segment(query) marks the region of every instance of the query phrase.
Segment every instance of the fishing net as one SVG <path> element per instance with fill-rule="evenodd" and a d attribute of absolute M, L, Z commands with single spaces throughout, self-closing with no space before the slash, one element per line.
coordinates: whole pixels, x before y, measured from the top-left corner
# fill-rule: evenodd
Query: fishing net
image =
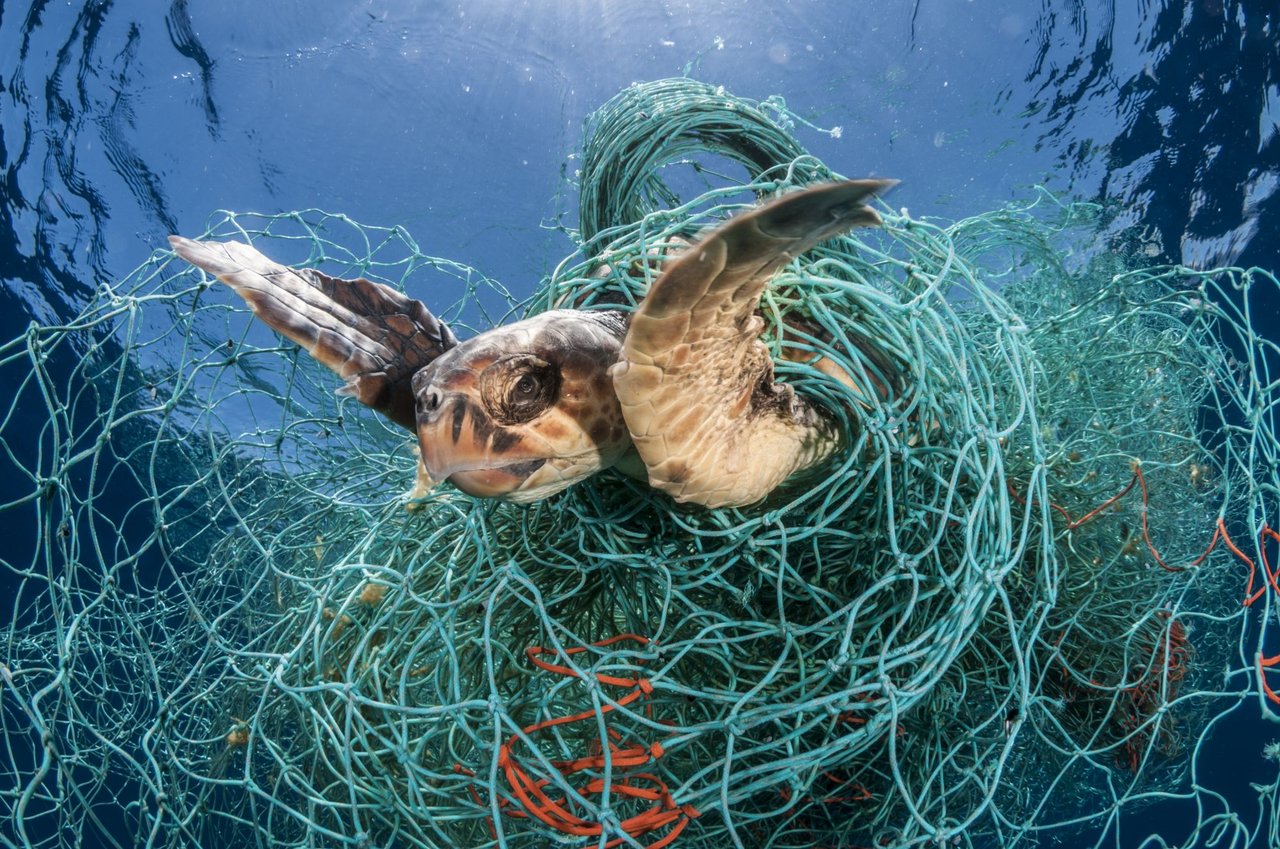
<path fill-rule="evenodd" d="M 1277 489 L 1272 342 L 1258 335 L 1250 311 L 1278 285 L 1265 271 L 1139 266 L 1142 249 L 1100 250 L 1101 210 L 1040 195 L 1029 202 L 946 225 L 884 210 L 885 228 L 835 239 L 788 266 L 760 305 L 780 375 L 838 416 L 848 448 L 826 467 L 747 509 L 691 508 L 610 472 L 529 508 L 472 499 L 446 486 L 409 505 L 415 458 L 407 435 L 333 392 L 338 380 L 256 322 L 230 291 L 160 251 L 122 282 L 105 283 L 74 322 L 38 327 L 0 347 L 0 372 L 11 393 L 0 427 L 8 622 L 2 636 L 4 845 L 65 846 L 84 840 L 164 846 L 630 847 L 1020 845 L 1053 836 L 1121 846 L 1129 818 L 1163 799 L 1192 812 L 1180 841 L 1249 836 L 1260 827 L 1198 781 L 1212 722 L 1242 701 L 1277 702 L 1264 642 L 1280 592 L 1268 555 Z M 278 216 L 219 213 L 206 236 L 249 241 L 275 259 L 403 286 L 462 335 L 551 306 L 628 309 L 644 294 L 669 246 L 763 197 L 834 176 L 793 140 L 796 119 L 779 99 L 756 104 L 686 79 L 630 87 L 587 121 L 578 250 L 523 304 L 476 270 L 425 254 L 409 234 L 313 210 Z M 886 362 L 903 375 L 900 392 L 877 393 L 870 384 Z M 816 367 L 820 354 L 863 383 L 850 388 Z"/>

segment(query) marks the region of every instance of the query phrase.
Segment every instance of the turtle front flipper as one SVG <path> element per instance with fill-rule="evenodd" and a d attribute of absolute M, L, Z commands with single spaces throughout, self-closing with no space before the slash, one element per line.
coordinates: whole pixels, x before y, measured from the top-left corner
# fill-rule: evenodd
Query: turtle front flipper
<path fill-rule="evenodd" d="M 317 360 L 347 381 L 338 393 L 351 396 L 409 430 L 415 430 L 415 400 L 410 382 L 415 372 L 458 343 L 451 330 L 421 303 L 390 287 L 364 279 L 338 279 L 313 269 L 295 269 L 276 263 L 252 247 L 238 242 L 193 241 L 176 235 L 168 238 L 177 255 L 231 286 L 267 325 L 303 347 Z"/>
<path fill-rule="evenodd" d="M 792 474 L 821 462 L 835 450 L 839 438 L 833 421 L 787 385 L 775 383 L 773 365 L 766 347 L 758 339 L 764 323 L 754 312 L 768 280 L 782 266 L 817 243 L 855 226 L 878 226 L 880 217 L 864 204 L 896 181 L 860 180 L 823 185 L 788 195 L 726 222 L 686 252 L 658 278 L 633 315 L 618 364 L 612 368 L 614 384 L 630 434 L 648 472 L 650 484 L 683 501 L 714 507 L 746 505 L 760 500 Z"/>

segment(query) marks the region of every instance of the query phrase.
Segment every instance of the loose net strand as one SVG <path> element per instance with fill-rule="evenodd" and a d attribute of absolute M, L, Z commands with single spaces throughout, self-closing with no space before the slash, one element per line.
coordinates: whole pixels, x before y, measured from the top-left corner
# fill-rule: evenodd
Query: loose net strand
<path fill-rule="evenodd" d="M 691 509 L 611 472 L 529 508 L 471 499 L 446 486 L 407 511 L 415 458 L 406 436 L 334 392 L 332 376 L 253 320 L 234 295 L 163 252 L 99 293 L 74 322 L 31 328 L 0 347 L 0 372 L 14 393 L 0 425 L 10 620 L 3 634 L 1 836 L 7 846 L 142 845 L 493 847 L 872 847 L 1030 845 L 1049 837 L 1130 846 L 1127 818 L 1163 801 L 1193 812 L 1182 842 L 1246 841 L 1259 832 L 1278 785 L 1259 788 L 1259 811 L 1234 811 L 1200 780 L 1213 727 L 1243 702 L 1276 716 L 1279 658 L 1266 655 L 1277 600 L 1275 341 L 1261 336 L 1251 312 L 1279 292 L 1266 270 L 1153 267 L 1096 247 L 1100 210 L 1040 194 L 1030 202 L 945 225 L 882 209 L 885 227 L 834 239 L 787 267 L 760 304 L 780 377 L 834 411 L 848 445 L 828 466 L 744 510 Z M 462 331 L 553 307 L 631 309 L 676 245 L 760 198 L 836 176 L 795 142 L 785 104 L 751 102 L 687 79 L 631 86 L 590 118 L 580 173 L 581 245 L 525 304 L 476 270 L 425 254 L 408 233 L 314 210 L 275 216 L 220 212 L 205 237 L 247 240 L 275 259 L 383 280 L 422 300 Z M 702 185 L 690 196 L 678 172 L 692 161 Z"/>

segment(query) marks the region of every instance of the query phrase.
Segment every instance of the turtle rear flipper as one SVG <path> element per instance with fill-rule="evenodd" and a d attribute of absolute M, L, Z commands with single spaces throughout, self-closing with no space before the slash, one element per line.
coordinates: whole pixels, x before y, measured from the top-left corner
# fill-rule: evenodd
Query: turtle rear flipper
<path fill-rule="evenodd" d="M 855 226 L 878 226 L 881 218 L 864 203 L 896 183 L 888 180 L 860 180 L 824 185 L 792 194 L 729 220 L 687 251 L 658 278 L 633 315 L 618 364 L 612 369 L 614 384 L 634 445 L 647 468 L 650 483 L 678 499 L 713 507 L 745 505 L 760 500 L 792 474 L 820 462 L 835 450 L 838 439 L 833 421 L 787 385 L 774 382 L 773 365 L 767 349 L 758 339 L 764 321 L 753 313 L 769 279 L 783 265 L 817 243 Z"/>
<path fill-rule="evenodd" d="M 176 235 L 168 238 L 177 255 L 230 285 L 265 323 L 305 349 L 317 360 L 347 381 L 338 393 L 351 396 L 409 430 L 415 429 L 415 403 L 410 381 L 415 372 L 458 343 L 451 330 L 421 303 L 388 286 L 363 279 L 339 279 L 312 269 L 294 269 L 272 261 L 251 246 L 236 242 L 193 241 Z"/>

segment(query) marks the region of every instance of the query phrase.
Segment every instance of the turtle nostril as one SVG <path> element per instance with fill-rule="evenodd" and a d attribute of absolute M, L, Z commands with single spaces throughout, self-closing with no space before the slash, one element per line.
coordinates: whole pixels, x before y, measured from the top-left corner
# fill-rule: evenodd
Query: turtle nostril
<path fill-rule="evenodd" d="M 427 389 L 420 399 L 420 406 L 423 411 L 430 413 L 438 410 L 442 402 L 443 397 L 441 392 L 433 387 Z"/>

